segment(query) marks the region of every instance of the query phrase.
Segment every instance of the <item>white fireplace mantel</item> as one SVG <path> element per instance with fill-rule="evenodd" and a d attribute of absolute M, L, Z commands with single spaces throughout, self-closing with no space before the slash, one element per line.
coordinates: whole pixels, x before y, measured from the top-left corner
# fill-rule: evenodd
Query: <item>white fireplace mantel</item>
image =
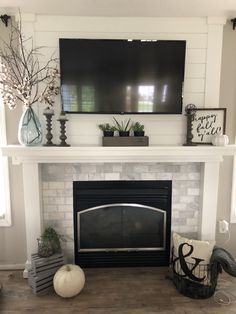
<path fill-rule="evenodd" d="M 12 157 L 13 164 L 28 163 L 76 163 L 107 162 L 205 162 L 218 162 L 223 160 L 223 156 L 232 155 L 236 154 L 236 145 L 230 145 L 222 147 L 212 146 L 160 146 L 136 147 L 113 147 L 91 146 L 56 147 L 26 147 L 15 145 L 11 145 L 2 147 L 1 151 L 4 156 Z"/>
<path fill-rule="evenodd" d="M 218 190 L 220 161 L 221 162 L 224 156 L 232 156 L 236 154 L 236 145 L 229 145 L 224 147 L 208 146 L 204 145 L 200 146 L 159 146 L 137 147 L 112 147 L 90 146 L 60 147 L 25 147 L 14 145 L 9 146 L 1 147 L 0 151 L 3 156 L 11 157 L 13 164 L 23 164 L 23 178 L 26 228 L 27 250 L 27 260 L 26 264 L 25 277 L 27 277 L 27 266 L 31 258 L 31 254 L 37 252 L 37 239 L 41 234 L 42 221 L 41 216 L 41 194 L 40 169 L 39 164 L 46 163 L 83 163 L 116 162 L 120 163 L 127 162 L 182 162 L 201 162 L 201 216 L 199 220 L 199 239 L 215 240 L 216 221 Z"/>

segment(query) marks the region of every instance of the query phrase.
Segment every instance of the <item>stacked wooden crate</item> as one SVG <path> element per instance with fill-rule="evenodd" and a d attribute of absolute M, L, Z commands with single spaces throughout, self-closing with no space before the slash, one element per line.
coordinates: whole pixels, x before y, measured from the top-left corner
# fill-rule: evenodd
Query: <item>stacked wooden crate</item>
<path fill-rule="evenodd" d="M 53 278 L 56 272 L 61 266 L 65 264 L 65 260 L 63 254 L 55 254 L 49 257 L 45 258 L 39 257 L 38 254 L 32 254 L 31 259 L 31 268 L 28 273 L 28 282 L 34 293 L 35 294 L 43 294 L 49 292 L 53 290 Z"/>

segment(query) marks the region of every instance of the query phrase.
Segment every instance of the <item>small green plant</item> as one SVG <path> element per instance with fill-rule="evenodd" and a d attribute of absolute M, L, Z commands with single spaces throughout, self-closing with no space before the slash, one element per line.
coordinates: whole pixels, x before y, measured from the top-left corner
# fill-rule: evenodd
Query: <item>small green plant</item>
<path fill-rule="evenodd" d="M 122 132 L 129 132 L 131 128 L 130 121 L 132 119 L 127 120 L 129 121 L 124 121 L 118 122 L 118 121 L 114 116 L 113 118 L 114 120 L 116 125 L 115 128 L 117 131 Z"/>
<path fill-rule="evenodd" d="M 132 126 L 132 130 L 135 132 L 143 132 L 144 130 L 144 125 L 139 122 L 135 122 Z"/>
<path fill-rule="evenodd" d="M 105 131 L 109 132 L 113 132 L 117 129 L 113 126 L 112 127 L 109 123 L 105 123 L 103 124 L 99 124 L 99 126 L 98 126 L 100 130 L 104 132 Z"/>
<path fill-rule="evenodd" d="M 42 257 L 47 257 L 52 255 L 56 253 L 60 253 L 61 251 L 61 245 L 60 241 L 63 240 L 65 240 L 63 236 L 59 235 L 55 230 L 55 229 L 50 226 L 49 226 L 45 228 L 41 236 L 38 240 L 38 255 Z"/>

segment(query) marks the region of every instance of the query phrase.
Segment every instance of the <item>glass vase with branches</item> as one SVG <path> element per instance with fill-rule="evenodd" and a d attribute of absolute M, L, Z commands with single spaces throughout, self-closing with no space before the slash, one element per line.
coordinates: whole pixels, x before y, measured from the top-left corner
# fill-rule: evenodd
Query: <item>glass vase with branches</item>
<path fill-rule="evenodd" d="M 3 102 L 3 104 L 8 106 L 10 109 L 14 109 L 20 102 L 24 107 L 28 109 L 28 115 L 23 123 L 26 131 L 28 125 L 36 125 L 39 123 L 31 106 L 36 103 L 43 102 L 47 104 L 47 106 L 52 107 L 54 103 L 56 95 L 58 95 L 60 91 L 59 86 L 59 72 L 57 67 L 59 59 L 50 57 L 44 64 L 40 62 L 41 51 L 43 47 L 34 47 L 32 38 L 26 38 L 22 32 L 22 23 L 20 18 L 18 25 L 14 25 L 11 21 L 10 26 L 9 38 L 7 41 L 2 39 L 0 51 L 0 91 Z M 42 141 L 41 125 L 40 127 L 36 127 L 35 135 L 31 138 L 27 144 L 38 144 L 40 137 Z"/>

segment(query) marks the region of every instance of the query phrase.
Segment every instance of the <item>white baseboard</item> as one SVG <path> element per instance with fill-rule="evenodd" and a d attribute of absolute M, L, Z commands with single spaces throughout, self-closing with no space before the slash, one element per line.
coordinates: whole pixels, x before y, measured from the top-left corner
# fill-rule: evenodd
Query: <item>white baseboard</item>
<path fill-rule="evenodd" d="M 25 264 L 5 264 L 1 265 L 0 263 L 0 270 L 23 270 L 25 268 Z"/>

